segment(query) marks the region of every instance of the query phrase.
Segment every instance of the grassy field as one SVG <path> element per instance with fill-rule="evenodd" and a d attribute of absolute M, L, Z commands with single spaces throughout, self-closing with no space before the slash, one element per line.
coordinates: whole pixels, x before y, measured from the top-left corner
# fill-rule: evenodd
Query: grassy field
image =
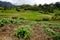
<path fill-rule="evenodd" d="M 0 17 L 14 17 L 14 16 L 18 18 L 26 19 L 31 20 L 37 20 L 37 21 L 46 19 L 47 20 L 51 20 L 53 16 L 54 15 L 46 14 L 42 14 L 38 12 L 30 11 L 21 11 L 23 12 L 11 13 L 0 13 Z"/>

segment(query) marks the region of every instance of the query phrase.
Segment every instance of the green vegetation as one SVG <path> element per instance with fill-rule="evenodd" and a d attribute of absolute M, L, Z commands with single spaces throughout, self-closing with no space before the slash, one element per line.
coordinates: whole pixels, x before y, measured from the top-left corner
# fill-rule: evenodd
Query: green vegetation
<path fill-rule="evenodd" d="M 46 28 L 44 28 L 47 34 L 50 35 L 55 35 L 55 33 L 52 29 Z"/>
<path fill-rule="evenodd" d="M 15 34 L 18 38 L 22 38 L 26 39 L 30 38 L 32 30 L 31 32 L 31 30 L 30 26 L 26 26 L 28 25 L 24 26 L 20 26 L 17 28 L 16 29 L 14 33 L 14 36 Z"/>
<path fill-rule="evenodd" d="M 52 16 L 47 14 L 43 14 L 36 12 L 32 11 L 34 12 L 30 11 L 32 12 L 23 13 L 20 13 L 20 18 L 22 18 L 30 20 L 41 21 L 45 19 L 47 21 L 52 19 Z"/>
<path fill-rule="evenodd" d="M 47 21 L 43 22 L 40 22 L 40 23 L 44 29 L 44 30 L 48 36 L 53 36 L 53 40 L 60 40 L 60 32 L 58 31 L 57 33 L 56 30 L 54 32 L 54 28 L 55 29 L 60 30 L 60 23 L 50 22 L 45 22 Z"/>
<path fill-rule="evenodd" d="M 53 39 L 54 40 L 60 40 L 60 32 L 56 32 L 51 29 L 46 27 L 46 28 L 43 29 L 46 31 L 47 35 L 54 36 Z"/>
<path fill-rule="evenodd" d="M 31 28 L 33 25 L 35 25 L 35 24 L 40 24 L 43 28 L 47 34 L 48 36 L 55 36 L 53 37 L 54 40 L 60 40 L 60 31 L 57 31 L 57 30 L 60 30 L 60 2 L 56 2 L 55 4 L 44 4 L 44 5 L 41 5 L 41 4 L 37 6 L 37 5 L 33 5 L 33 6 L 32 5 L 20 5 L 20 6 L 14 6 L 15 7 L 9 8 L 9 7 L 0 6 L 0 27 L 3 27 L 4 25 L 6 25 L 6 24 L 18 24 L 18 25 L 21 25 L 22 24 L 23 26 L 19 26 L 18 28 L 17 27 L 14 33 L 15 36 L 19 37 L 19 38 L 24 38 L 24 39 L 27 39 L 30 38 L 31 35 Z M 25 26 L 25 25 L 28 25 L 28 26 Z M 24 26 L 23 24 L 25 24 Z M 56 29 L 56 30 L 55 30 Z M 56 31 L 57 31 L 57 32 Z"/>
<path fill-rule="evenodd" d="M 53 40 L 60 40 L 60 35 L 58 35 L 54 37 Z"/>
<path fill-rule="evenodd" d="M 27 22 L 27 20 L 20 19 L 16 19 L 8 18 L 4 18 L 0 19 L 0 26 L 2 26 L 6 24 L 21 24 L 25 22 Z"/>
<path fill-rule="evenodd" d="M 49 28 L 50 26 L 55 29 L 58 29 L 59 31 L 60 27 L 60 23 L 53 21 L 32 21 L 28 20 L 18 19 L 7 18 L 4 18 L 0 19 L 0 27 L 2 27 L 6 24 L 21 24 L 25 23 L 26 25 L 19 26 L 19 27 L 15 29 L 14 35 L 18 37 L 19 38 L 29 39 L 31 35 L 32 30 L 31 32 L 31 26 L 32 26 L 38 23 L 39 24 L 41 25 L 47 34 L 47 35 L 52 36 L 53 35 L 54 36 L 53 39 L 58 40 L 60 40 L 59 38 L 60 38 L 59 34 L 60 36 L 60 32 L 57 32 L 52 29 Z M 27 21 L 27 25 L 26 23 Z M 24 32 L 25 32 L 25 33 L 24 34 Z"/>
<path fill-rule="evenodd" d="M 47 14 L 42 14 L 38 12 L 31 11 L 27 12 L 26 10 L 26 12 L 14 13 L 16 14 L 12 13 L 4 13 L 0 14 L 1 15 L 3 16 L 0 18 L 7 17 L 11 17 L 9 16 L 15 17 L 13 15 L 17 14 L 16 15 L 17 19 L 18 18 L 30 20 L 41 21 L 45 21 L 43 20 L 49 21 L 47 20 L 52 20 L 52 17 L 54 16 Z M 4 17 L 4 15 L 5 15 L 5 16 Z"/>
<path fill-rule="evenodd" d="M 52 21 L 40 21 L 39 24 L 43 25 L 41 26 L 49 27 L 50 26 L 57 29 L 60 29 L 60 22 Z"/>

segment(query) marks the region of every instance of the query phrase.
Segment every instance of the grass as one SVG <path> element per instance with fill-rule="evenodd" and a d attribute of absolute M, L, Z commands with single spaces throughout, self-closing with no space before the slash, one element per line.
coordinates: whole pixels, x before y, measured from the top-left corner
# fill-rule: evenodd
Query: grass
<path fill-rule="evenodd" d="M 1 18 L 2 17 L 8 17 L 13 16 L 13 15 L 19 18 L 21 18 L 29 20 L 43 20 L 44 19 L 51 20 L 52 16 L 48 14 L 42 14 L 38 12 L 30 11 L 25 11 L 27 12 L 23 12 L 11 13 L 0 13 Z M 16 14 L 17 15 L 15 15 L 15 14 Z M 1 15 L 2 15 L 3 16 L 1 16 Z"/>
<path fill-rule="evenodd" d="M 41 24 L 43 26 L 48 26 L 46 27 L 52 26 L 53 28 L 60 29 L 60 22 L 52 21 L 40 21 L 39 24 Z"/>
<path fill-rule="evenodd" d="M 48 19 L 52 17 L 52 16 L 47 14 L 46 16 L 46 14 L 42 14 L 37 12 L 28 12 L 24 13 L 20 13 L 20 16 L 18 17 L 30 20 L 43 20 L 43 18 L 47 18 Z"/>
<path fill-rule="evenodd" d="M 17 13 L 17 11 L 15 10 L 0 10 L 0 13 L 15 13 L 13 12 Z"/>

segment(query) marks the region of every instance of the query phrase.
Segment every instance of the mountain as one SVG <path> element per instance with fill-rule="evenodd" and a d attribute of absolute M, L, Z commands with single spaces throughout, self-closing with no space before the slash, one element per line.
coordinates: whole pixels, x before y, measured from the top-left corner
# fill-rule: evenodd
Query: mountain
<path fill-rule="evenodd" d="M 12 3 L 8 2 L 6 2 L 0 1 L 0 6 L 12 7 L 14 6 Z"/>

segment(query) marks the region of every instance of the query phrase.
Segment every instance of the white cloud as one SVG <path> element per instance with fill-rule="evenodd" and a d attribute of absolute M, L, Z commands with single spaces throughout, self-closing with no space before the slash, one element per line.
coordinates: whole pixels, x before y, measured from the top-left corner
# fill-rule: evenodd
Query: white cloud
<path fill-rule="evenodd" d="M 8 2 L 15 3 L 18 1 L 16 0 L 0 0 L 0 1 L 4 1 Z"/>
<path fill-rule="evenodd" d="M 23 4 L 41 4 L 48 3 L 46 4 L 52 3 L 56 3 L 54 2 L 60 1 L 60 0 L 0 0 L 0 1 L 4 1 L 11 2 L 11 3 L 19 5 L 20 3 L 20 5 Z"/>
<path fill-rule="evenodd" d="M 34 2 L 37 4 L 41 4 L 48 3 L 46 4 L 52 3 L 59 2 L 60 0 L 35 0 Z"/>
<path fill-rule="evenodd" d="M 14 4 L 19 4 L 17 5 L 21 4 L 19 5 L 24 4 L 33 4 L 34 3 L 33 0 L 19 0 Z"/>

